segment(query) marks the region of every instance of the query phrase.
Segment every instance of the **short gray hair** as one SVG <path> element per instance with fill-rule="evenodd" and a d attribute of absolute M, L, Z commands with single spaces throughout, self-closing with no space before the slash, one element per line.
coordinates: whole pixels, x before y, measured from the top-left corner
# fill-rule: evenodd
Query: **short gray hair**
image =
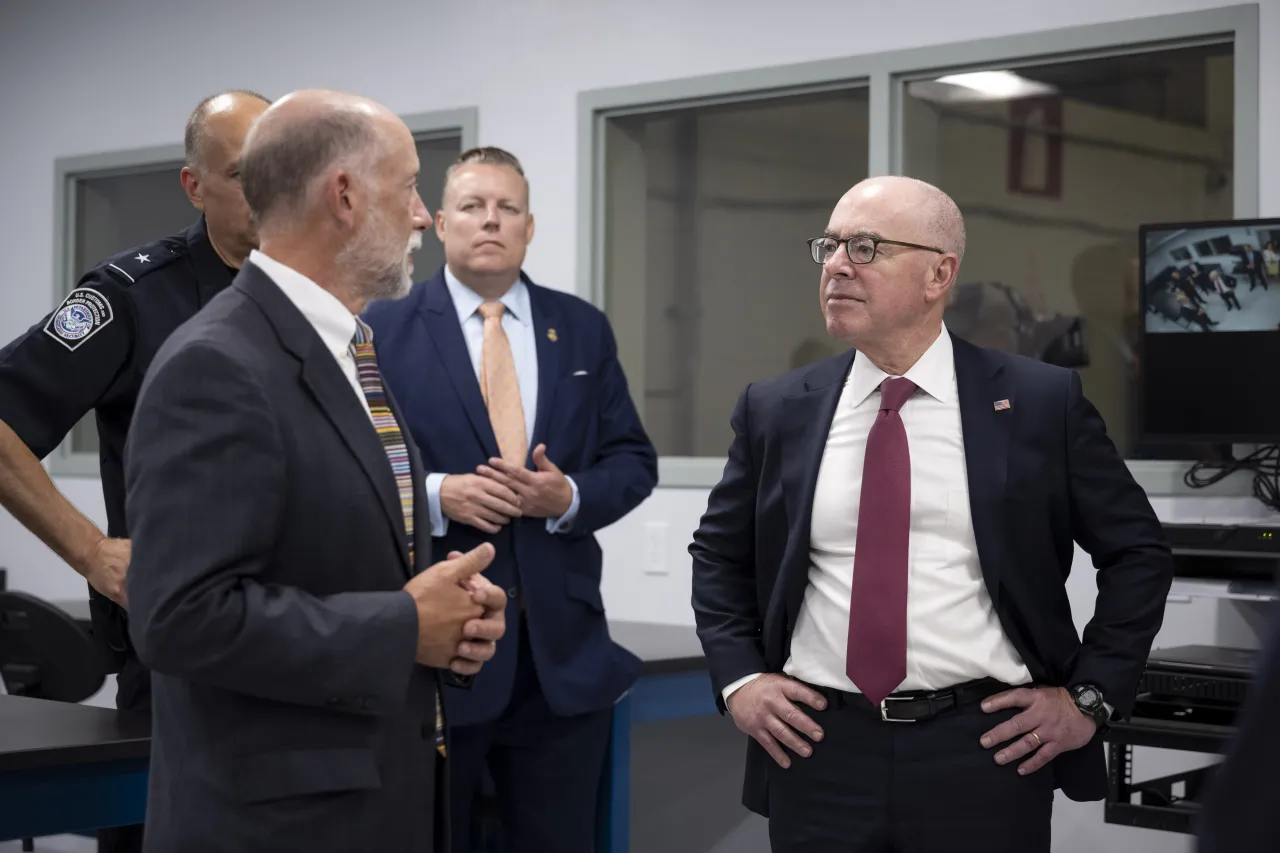
<path fill-rule="evenodd" d="M 492 165 L 510 168 L 523 178 L 526 186 L 526 195 L 530 194 L 528 179 L 518 158 L 510 152 L 497 146 L 480 146 L 463 151 L 446 169 L 444 186 L 446 191 L 455 172 L 462 167 L 473 164 Z"/>
<path fill-rule="evenodd" d="M 959 261 L 963 261 L 967 239 L 964 218 L 959 207 L 952 197 L 935 185 L 916 178 L 905 176 L 889 176 L 884 179 L 915 186 L 926 198 L 921 210 L 925 226 L 932 239 L 941 244 L 937 247 L 956 254 Z"/>
<path fill-rule="evenodd" d="M 288 127 L 276 128 L 277 122 L 260 119 L 251 131 L 241 154 L 240 173 L 244 195 L 254 220 L 260 224 L 269 216 L 281 210 L 297 210 L 305 200 L 315 181 L 335 165 L 345 160 L 351 162 L 351 169 L 366 170 L 382 149 L 383 143 L 369 116 L 358 111 L 334 110 L 288 120 Z"/>
<path fill-rule="evenodd" d="M 930 225 L 931 230 L 939 236 L 943 248 L 956 254 L 958 261 L 962 262 L 965 254 L 967 238 L 963 215 L 955 201 L 946 193 L 935 187 Z"/>
<path fill-rule="evenodd" d="M 187 120 L 184 135 L 184 155 L 186 166 L 195 169 L 203 169 L 206 165 L 208 144 L 210 135 L 208 121 L 212 102 L 227 95 L 241 95 L 258 99 L 269 106 L 271 101 L 260 93 L 246 89 L 232 89 L 206 96 L 194 109 Z"/>

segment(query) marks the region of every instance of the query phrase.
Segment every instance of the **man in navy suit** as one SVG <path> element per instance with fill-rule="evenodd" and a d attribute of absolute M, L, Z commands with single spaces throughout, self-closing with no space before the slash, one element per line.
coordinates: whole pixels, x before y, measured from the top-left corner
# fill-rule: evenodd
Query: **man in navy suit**
<path fill-rule="evenodd" d="M 734 412 L 728 462 L 692 544 L 694 609 L 717 696 L 749 740 L 743 804 L 769 818 L 773 850 L 809 852 L 968 850 L 1048 853 L 1054 788 L 1075 799 L 1101 799 L 1108 788 L 1099 727 L 1129 713 L 1172 578 L 1172 558 L 1160 525 L 1072 371 L 966 343 L 944 330 L 943 310 L 966 246 L 963 219 L 954 202 L 934 186 L 903 177 L 880 177 L 856 185 L 836 204 L 825 234 L 809 242 L 813 260 L 821 265 L 820 298 L 829 334 L 851 346 L 849 352 L 745 389 Z M 1096 607 L 1080 641 L 1064 586 L 1078 542 L 1099 571 Z"/>
<path fill-rule="evenodd" d="M 454 851 L 467 853 L 474 797 L 486 763 L 494 781 L 509 853 L 589 853 L 594 847 L 596 802 L 607 748 L 612 705 L 639 676 L 640 661 L 610 640 L 601 595 L 601 552 L 593 534 L 623 517 L 650 494 L 656 483 L 656 455 L 631 401 L 610 326 L 602 313 L 579 298 L 535 285 L 520 269 L 534 230 L 527 182 L 517 158 L 499 148 L 466 151 L 450 168 L 435 229 L 445 248 L 446 265 L 433 279 L 416 285 L 404 301 L 377 303 L 367 313 L 380 363 L 424 459 L 432 532 L 441 551 L 466 550 L 491 541 L 498 551 L 486 577 L 508 590 L 508 628 L 494 658 L 466 689 L 447 689 Z"/>

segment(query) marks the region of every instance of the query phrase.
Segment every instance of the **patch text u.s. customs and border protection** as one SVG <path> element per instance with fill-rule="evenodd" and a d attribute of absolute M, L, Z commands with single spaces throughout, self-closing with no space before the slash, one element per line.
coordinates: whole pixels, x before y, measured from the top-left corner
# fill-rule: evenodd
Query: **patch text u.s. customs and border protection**
<path fill-rule="evenodd" d="M 77 288 L 70 293 L 45 325 L 44 332 L 73 352 L 113 320 L 113 310 L 106 298 L 98 291 L 91 288 Z"/>

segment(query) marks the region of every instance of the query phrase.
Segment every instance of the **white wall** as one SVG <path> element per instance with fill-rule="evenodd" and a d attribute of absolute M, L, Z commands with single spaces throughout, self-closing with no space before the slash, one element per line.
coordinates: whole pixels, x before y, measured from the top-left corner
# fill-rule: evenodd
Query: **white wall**
<path fill-rule="evenodd" d="M 743 103 L 684 115 L 697 141 L 680 143 L 675 120 L 665 117 L 643 122 L 624 118 L 628 135 L 644 146 L 639 157 L 627 141 L 608 149 L 606 202 L 611 210 L 632 210 L 622 221 L 608 223 L 606 300 L 617 325 L 649 333 L 620 340 L 620 356 L 650 436 L 661 453 L 677 456 L 723 456 L 732 438 L 727 415 L 745 384 L 789 370 L 796 347 L 807 339 L 838 350 L 826 335 L 816 291 L 820 269 L 811 261 L 805 240 L 822 234 L 832 200 L 867 174 L 868 107 L 865 88 L 780 104 Z M 677 170 L 679 160 L 687 160 L 692 177 L 683 181 Z M 684 263 L 676 257 L 681 243 L 693 249 Z M 634 255 L 643 257 L 641 268 L 632 265 Z M 644 297 L 643 315 L 634 309 Z"/>
<path fill-rule="evenodd" d="M 853 90 L 812 99 L 793 98 L 782 105 L 750 102 L 652 118 L 630 116 L 609 121 L 626 125 L 626 138 L 605 149 L 608 210 L 632 211 L 608 223 L 606 298 L 610 313 L 624 329 L 649 332 L 623 341 L 619 351 L 650 434 L 661 453 L 676 456 L 722 456 L 732 437 L 726 416 L 745 384 L 792 368 L 797 347 L 839 350 L 827 337 L 814 297 L 821 271 L 809 259 L 804 241 L 823 232 L 834 199 L 866 174 L 868 127 L 866 90 Z M 1045 198 L 1009 191 L 1009 104 L 1003 102 L 942 110 L 913 98 L 904 105 L 903 135 L 911 141 L 906 173 L 926 177 L 953 195 L 966 215 L 970 243 L 956 288 L 996 281 L 1015 289 L 1039 315 L 1083 316 L 1090 363 L 1080 369 L 1084 387 L 1123 451 L 1133 447 L 1134 376 L 1127 360 L 1137 329 L 1137 226 L 1142 222 L 1199 220 L 1231 217 L 1231 184 L 1211 185 L 1208 168 L 1169 155 L 1208 157 L 1232 144 L 1230 129 L 1197 128 L 1068 99 L 1063 104 L 1063 184 L 1061 198 Z M 966 316 L 948 316 L 952 329 L 975 343 L 1018 349 L 1009 301 L 989 290 L 976 323 L 963 326 Z M 1187 59 L 1188 75 L 1200 80 L 1210 102 L 1232 102 L 1231 78 L 1215 72 L 1231 58 Z M 1138 152 L 1079 142 L 1081 138 L 1147 147 Z M 677 160 L 688 160 L 687 176 L 677 175 Z M 693 247 L 692 256 L 676 257 L 680 244 Z M 676 122 L 686 123 L 692 133 L 677 136 Z M 648 298 L 639 315 L 634 309 L 640 294 Z"/>
<path fill-rule="evenodd" d="M 643 5 L 578 1 L 489 3 L 484 13 L 462 2 L 421 3 L 375 0 L 356 6 L 337 1 L 260 3 L 228 0 L 212 15 L 206 7 L 151 0 L 90 4 L 54 1 L 7 3 L 0 16 L 0 107 L 6 117 L 0 172 L 11 212 L 0 234 L 0 254 L 8 263 L 0 288 L 0 339 L 8 340 L 32 323 L 50 305 L 54 157 L 178 142 L 188 109 L 200 96 L 226 86 L 246 86 L 274 94 L 305 86 L 332 86 L 367 94 L 404 113 L 464 106 L 479 107 L 479 141 L 509 146 L 521 156 L 534 186 L 539 229 L 526 265 L 538 281 L 568 289 L 576 279 L 577 93 L 581 90 L 988 37 L 1212 7 L 1202 0 L 1083 0 L 1070 4 L 910 0 L 888 5 L 805 0 L 783 6 L 756 0 L 725 7 L 707 0 L 657 0 Z M 704 503 L 705 494 L 662 490 L 637 514 L 606 534 L 610 549 L 609 601 L 619 617 L 688 620 L 683 547 Z M 8 519 L 0 520 L 0 563 L 11 568 L 13 582 L 45 595 L 76 595 L 81 586 L 37 543 Z M 643 517 L 670 523 L 671 576 L 639 577 L 637 538 Z M 1280 103 L 1280 44 L 1261 38 L 1260 103 Z M 1260 166 L 1261 213 L 1280 213 L 1280 160 L 1263 156 Z M 60 484 L 91 516 L 103 515 L 96 480 L 62 479 Z M 1265 152 L 1280 148 L 1280 112 L 1264 108 L 1260 118 L 1260 148 Z M 1260 32 L 1280 32 L 1280 2 L 1263 0 Z M 845 23 L 865 14 L 876 18 L 873 40 Z M 618 596 L 623 577 L 636 580 L 630 595 Z"/>
<path fill-rule="evenodd" d="M 402 113 L 467 106 L 479 107 L 479 141 L 509 147 L 520 154 L 534 187 L 538 234 L 526 265 L 536 280 L 569 290 L 574 284 L 576 257 L 577 93 L 581 90 L 998 36 L 1226 5 L 1206 0 L 1096 0 L 1004 2 L 1000 0 L 902 0 L 891 4 L 826 0 L 713 2 L 709 0 L 651 0 L 642 4 L 595 0 L 494 0 L 490 3 L 310 0 L 224 0 L 216 6 L 160 0 L 118 0 L 112 3 L 18 0 L 0 5 L 0 115 L 4 115 L 0 183 L 6 189 L 6 213 L 0 233 L 0 340 L 12 339 L 51 305 L 53 241 L 53 161 L 55 157 L 178 142 L 188 110 L 204 94 L 230 86 L 247 86 L 274 95 L 300 87 L 329 86 L 365 94 Z M 685 546 L 706 502 L 703 490 L 664 490 L 603 536 L 607 558 L 605 596 L 614 617 L 689 622 L 689 570 Z M 0 517 L 0 564 L 9 567 L 11 583 L 48 598 L 81 596 L 84 585 L 8 517 Z M 1091 841 L 1104 852 L 1186 850 L 1185 838 L 1102 826 L 1094 805 L 1060 809 L 1058 843 L 1063 851 Z M 1260 21 L 1260 151 L 1280 151 L 1280 43 L 1264 34 L 1280 32 L 1279 0 L 1263 0 Z M 645 576 L 641 566 L 644 523 L 652 519 L 668 524 L 668 575 Z M 1280 158 L 1264 156 L 1260 165 L 1261 214 L 1280 215 Z M 97 480 L 62 478 L 58 485 L 89 515 L 105 524 Z M 1185 634 L 1223 635 L 1219 607 L 1201 617 L 1170 616 Z M 1091 609 L 1092 581 L 1087 570 L 1073 578 L 1072 591 L 1082 619 Z"/>

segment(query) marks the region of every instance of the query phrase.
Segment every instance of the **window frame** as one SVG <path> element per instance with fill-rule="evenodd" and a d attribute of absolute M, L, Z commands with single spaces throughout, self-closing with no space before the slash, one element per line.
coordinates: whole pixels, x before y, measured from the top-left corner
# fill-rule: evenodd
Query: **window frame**
<path fill-rule="evenodd" d="M 577 293 L 607 312 L 604 290 L 605 182 L 605 130 L 609 118 L 668 109 L 728 103 L 863 85 L 869 90 L 868 175 L 900 174 L 903 157 L 902 107 L 908 82 L 963 70 L 1076 61 L 1211 43 L 1233 44 L 1234 88 L 1233 217 L 1245 219 L 1259 217 L 1259 9 L 1252 4 L 1071 27 L 977 40 L 581 92 L 578 99 L 578 168 Z M 1192 490 L 1182 482 L 1190 460 L 1126 460 L 1132 474 L 1149 495 L 1208 494 L 1233 497 L 1250 495 L 1250 478 L 1236 474 L 1207 490 Z M 726 457 L 660 457 L 658 487 L 706 489 L 715 485 L 722 475 Z"/>
<path fill-rule="evenodd" d="M 185 163 L 183 144 L 176 143 L 55 159 L 54 165 L 55 181 L 52 298 L 49 310 L 56 310 L 76 283 L 68 277 L 75 266 L 75 252 L 77 237 L 77 191 L 79 181 L 139 174 L 182 167 Z M 70 477 L 100 477 L 99 453 L 73 450 L 73 436 L 71 431 L 46 460 L 51 474 Z"/>
<path fill-rule="evenodd" d="M 185 165 L 184 148 L 180 142 L 161 145 L 58 158 L 54 162 L 54 198 L 52 299 L 50 310 L 56 309 L 74 285 L 67 277 L 75 265 L 77 208 L 76 203 L 78 182 L 87 179 L 143 173 Z M 400 115 L 416 142 L 431 138 L 453 136 L 460 137 L 463 151 L 478 144 L 478 109 L 473 106 L 453 109 L 410 113 Z M 46 460 L 49 472 L 54 476 L 93 478 L 101 477 L 98 453 L 73 450 L 70 432 Z"/>

